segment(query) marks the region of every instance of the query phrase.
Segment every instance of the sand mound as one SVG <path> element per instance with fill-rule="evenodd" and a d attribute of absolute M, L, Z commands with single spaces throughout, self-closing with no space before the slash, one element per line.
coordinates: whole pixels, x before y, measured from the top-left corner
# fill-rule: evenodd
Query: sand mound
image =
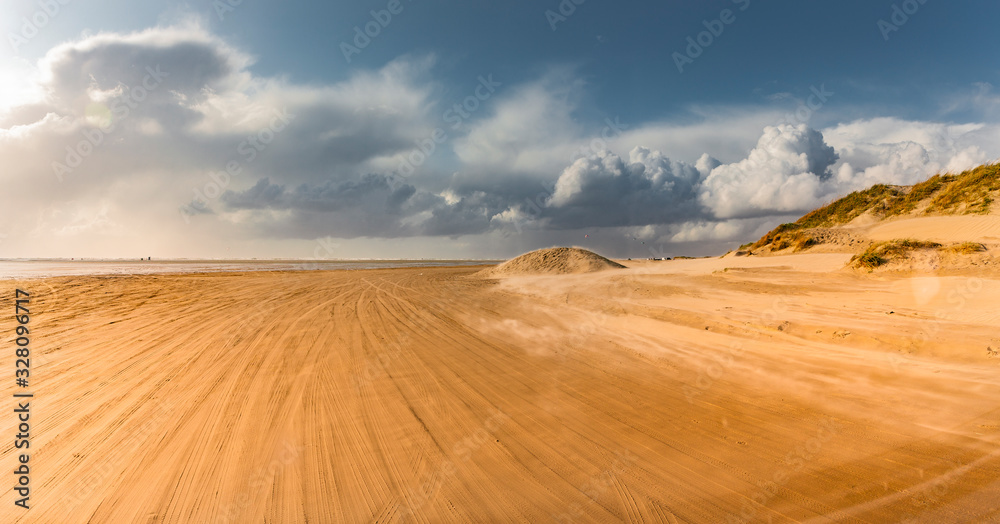
<path fill-rule="evenodd" d="M 578 248 L 550 248 L 530 252 L 510 260 L 492 268 L 479 272 L 481 276 L 493 277 L 534 274 L 571 274 L 588 273 L 611 269 L 624 268 L 624 266 L 590 251 Z"/>

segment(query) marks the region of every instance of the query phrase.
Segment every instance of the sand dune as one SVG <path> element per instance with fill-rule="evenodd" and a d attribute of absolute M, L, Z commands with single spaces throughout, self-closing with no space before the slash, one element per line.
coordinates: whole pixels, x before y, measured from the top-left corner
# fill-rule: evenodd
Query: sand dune
<path fill-rule="evenodd" d="M 912 186 L 875 185 L 849 194 L 803 216 L 794 222 L 779 225 L 756 242 L 742 246 L 735 254 L 750 256 L 786 255 L 792 253 L 853 253 L 851 267 L 868 272 L 908 272 L 921 273 L 949 271 L 955 273 L 974 272 L 996 274 L 1000 263 L 1000 211 L 995 203 L 1000 194 L 1000 165 L 988 164 L 957 174 L 939 174 Z"/>
<path fill-rule="evenodd" d="M 1000 215 L 956 215 L 954 216 L 937 216 L 913 218 L 880 223 L 868 231 L 868 236 L 873 240 L 879 241 L 906 238 L 938 242 L 971 242 L 1000 243 Z"/>
<path fill-rule="evenodd" d="M 477 268 L 66 278 L 3 284 L 6 297 L 17 284 L 37 292 L 34 326 L 37 421 L 33 445 L 33 507 L 28 513 L 2 513 L 4 522 L 571 522 L 978 522 L 1000 519 L 1000 361 L 996 314 L 1000 281 L 967 276 L 906 278 L 870 277 L 840 270 L 848 255 L 828 255 L 648 262 L 615 271 L 559 276 L 524 276 L 494 280 L 468 278 Z M 13 465 L 12 442 L 5 440 L 0 462 Z M 0 435 L 13 435 L 12 416 L 2 416 Z M 0 395 L 10 398 L 12 381 L 1 382 Z M 4 482 L 3 498 L 11 503 L 11 483 Z"/>

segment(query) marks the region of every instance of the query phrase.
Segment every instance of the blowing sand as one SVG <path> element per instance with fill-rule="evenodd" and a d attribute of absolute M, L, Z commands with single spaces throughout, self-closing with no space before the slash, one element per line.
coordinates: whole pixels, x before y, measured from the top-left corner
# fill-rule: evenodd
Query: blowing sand
<path fill-rule="evenodd" d="M 4 296 L 12 296 L 15 285 L 34 291 L 33 509 L 25 513 L 0 512 L 4 522 L 74 523 L 79 522 L 883 522 L 982 522 L 1000 519 L 1000 303 L 1000 281 L 969 275 L 907 277 L 862 275 L 842 269 L 850 254 L 630 263 L 630 268 L 586 274 L 480 278 L 472 268 L 68 278 L 4 283 Z M 13 421 L 7 408 L 0 420 L 0 462 L 8 477 L 14 466 Z M 7 505 L 14 499 L 9 476 L 0 489 Z M 3 380 L 0 395 L 10 400 L 14 380 Z"/>

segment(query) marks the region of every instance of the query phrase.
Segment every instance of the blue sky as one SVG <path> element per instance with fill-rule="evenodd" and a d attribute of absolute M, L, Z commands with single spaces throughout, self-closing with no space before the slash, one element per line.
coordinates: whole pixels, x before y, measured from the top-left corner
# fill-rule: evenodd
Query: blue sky
<path fill-rule="evenodd" d="M 436 75 L 455 90 L 487 71 L 514 82 L 527 81 L 554 64 L 572 64 L 589 84 L 595 106 L 633 121 L 683 115 L 692 104 L 768 104 L 770 94 L 806 92 L 813 83 L 837 84 L 839 104 L 885 108 L 896 116 L 930 119 L 941 115 L 940 99 L 982 81 L 997 84 L 1000 66 L 991 37 L 1000 7 L 995 2 L 967 0 L 955 3 L 928 0 L 886 43 L 877 21 L 890 21 L 896 1 L 845 0 L 840 2 L 715 0 L 683 3 L 586 1 L 553 30 L 545 12 L 560 12 L 560 2 L 513 1 L 489 5 L 428 0 L 401 0 L 403 9 L 377 38 L 348 64 L 339 50 L 340 42 L 352 42 L 355 28 L 371 21 L 370 11 L 385 9 L 387 2 L 243 2 L 230 11 L 210 2 L 94 2 L 98 7 L 68 4 L 61 15 L 19 54 L 37 60 L 53 45 L 88 31 L 132 31 L 192 16 L 202 16 L 212 31 L 258 58 L 253 72 L 265 76 L 283 76 L 300 83 L 326 83 L 346 79 L 354 69 L 376 69 L 404 54 L 434 53 L 441 59 Z M 704 30 L 703 21 L 717 19 L 722 9 L 733 9 L 736 19 L 683 75 L 678 73 L 670 54 L 686 48 L 686 38 Z M 16 2 L 16 16 L 8 16 L 5 29 L 17 32 L 17 19 L 39 9 L 33 2 Z"/>
<path fill-rule="evenodd" d="M 138 245 L 157 256 L 490 257 L 556 244 L 580 244 L 620 256 L 643 256 L 653 245 L 660 255 L 719 251 L 853 189 L 880 182 L 911 183 L 941 170 L 959 169 L 997 158 L 998 60 L 992 36 L 1000 6 L 989 1 L 850 0 L 837 2 L 740 0 L 614 3 L 602 0 L 482 3 L 423 0 L 325 2 L 212 2 L 92 2 L 14 1 L 0 18 L 8 43 L 0 52 L 0 130 L 15 161 L 4 175 L 10 187 L 38 200 L 37 215 L 7 220 L 0 256 L 129 256 L 120 246 Z M 158 61 L 173 67 L 160 89 L 136 107 L 68 176 L 58 175 L 81 138 L 102 128 L 95 112 L 111 112 L 143 78 L 135 73 Z M 379 10 L 398 11 L 348 62 L 342 50 Z M 446 110 L 475 96 L 482 77 L 495 83 L 454 128 Z M 427 159 L 401 173 L 402 163 L 438 129 L 444 131 Z M 251 162 L 238 149 L 247 136 L 276 134 Z M 282 130 L 265 129 L 281 109 L 295 115 Z M 226 178 L 218 173 L 232 160 L 242 162 L 240 173 Z M 23 20 L 45 20 L 35 34 Z M 679 72 L 676 53 L 688 56 Z"/>

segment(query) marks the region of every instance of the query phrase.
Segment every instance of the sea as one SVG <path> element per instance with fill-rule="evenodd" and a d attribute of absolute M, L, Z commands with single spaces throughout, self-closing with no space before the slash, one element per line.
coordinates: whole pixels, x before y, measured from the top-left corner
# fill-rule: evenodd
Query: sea
<path fill-rule="evenodd" d="M 354 270 L 400 268 L 490 265 L 502 262 L 498 260 L 193 260 L 181 259 L 159 260 L 89 259 L 0 259 L 0 279 L 22 279 L 64 276 L 111 275 L 146 275 L 150 274 L 279 271 Z"/>

